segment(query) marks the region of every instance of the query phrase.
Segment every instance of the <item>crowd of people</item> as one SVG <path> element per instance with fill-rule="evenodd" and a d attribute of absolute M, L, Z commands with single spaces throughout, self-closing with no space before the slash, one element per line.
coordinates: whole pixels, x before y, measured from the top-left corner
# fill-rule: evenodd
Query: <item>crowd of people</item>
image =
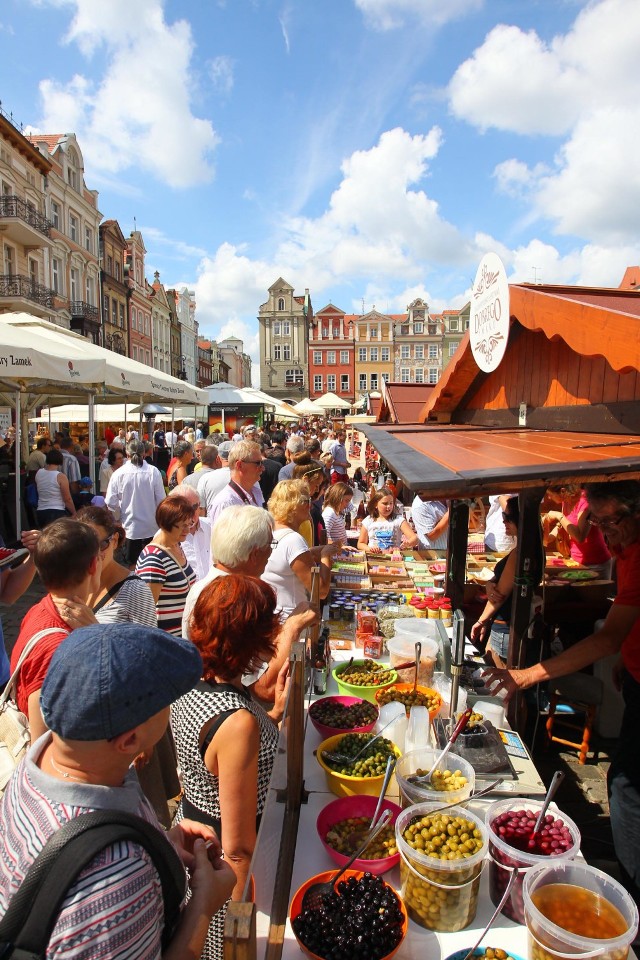
<path fill-rule="evenodd" d="M 178 435 L 159 426 L 149 441 L 132 428 L 109 431 L 100 445 L 99 494 L 83 488 L 83 473 L 69 437 L 38 438 L 26 469 L 37 491 L 36 526 L 22 537 L 29 554 L 21 565 L 0 573 L 0 599 L 13 603 L 38 574 L 47 595 L 25 615 L 9 661 L 0 643 L 0 685 L 5 685 L 24 653 L 13 693 L 29 724 L 32 745 L 0 799 L 0 917 L 38 852 L 59 826 L 88 809 L 127 809 L 164 828 L 185 866 L 185 907 L 169 948 L 162 945 L 162 898 L 149 856 L 132 841 L 115 845 L 86 867 L 66 896 L 51 938 L 52 957 L 99 956 L 105 942 L 119 945 L 104 956 L 221 959 L 226 904 L 244 895 L 276 750 L 286 697 L 290 646 L 319 618 L 309 596 L 327 597 L 335 555 L 345 548 L 356 501 L 364 513 L 364 497 L 351 476 L 344 432 L 317 421 L 303 433 L 297 426 L 266 431 L 249 422 L 231 437 L 195 426 Z M 547 543 L 566 535 L 566 552 L 605 575 L 616 556 L 619 592 L 603 628 L 558 657 L 517 671 L 505 669 L 515 572 L 519 513 L 517 495 L 493 496 L 482 516 L 486 548 L 503 554 L 470 638 L 487 649 L 490 679 L 509 693 L 578 669 L 609 652 L 621 651 L 626 708 L 620 758 L 611 773 L 613 840 L 631 886 L 640 886 L 639 847 L 620 838 L 640 839 L 640 786 L 634 736 L 640 709 L 640 601 L 638 597 L 640 542 L 640 483 L 552 487 L 543 525 Z M 399 482 L 390 475 L 369 486 L 365 515 L 358 527 L 357 548 L 374 554 L 400 547 L 447 548 L 449 504 L 415 497 L 408 519 Z M 539 583 L 545 570 L 542 535 L 539 555 L 533 558 L 532 577 Z M 84 901 L 91 906 L 88 922 L 80 923 Z"/>

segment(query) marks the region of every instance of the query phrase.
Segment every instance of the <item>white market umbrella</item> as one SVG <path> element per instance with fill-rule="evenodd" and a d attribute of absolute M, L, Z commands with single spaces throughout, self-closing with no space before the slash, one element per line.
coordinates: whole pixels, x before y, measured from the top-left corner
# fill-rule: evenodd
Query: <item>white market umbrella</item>
<path fill-rule="evenodd" d="M 316 400 L 314 402 L 325 410 L 334 409 L 339 409 L 343 410 L 351 408 L 351 403 L 347 401 L 343 400 L 334 393 L 328 392 Z"/>
<path fill-rule="evenodd" d="M 305 398 L 294 405 L 293 409 L 300 415 L 306 416 L 316 414 L 316 415 L 324 413 L 324 408 L 313 400 L 309 398 Z"/>

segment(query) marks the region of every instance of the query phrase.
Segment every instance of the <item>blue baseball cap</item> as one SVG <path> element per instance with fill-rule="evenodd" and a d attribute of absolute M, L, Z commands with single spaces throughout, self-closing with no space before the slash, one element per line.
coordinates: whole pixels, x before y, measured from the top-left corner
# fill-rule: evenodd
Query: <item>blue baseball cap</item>
<path fill-rule="evenodd" d="M 72 631 L 55 651 L 41 689 L 40 704 L 43 718 L 48 727 L 62 738 L 83 741 L 96 741 L 110 739 L 143 723 L 192 689 L 202 676 L 202 661 L 197 648 L 190 642 L 156 628 L 134 624 L 95 624 Z"/>

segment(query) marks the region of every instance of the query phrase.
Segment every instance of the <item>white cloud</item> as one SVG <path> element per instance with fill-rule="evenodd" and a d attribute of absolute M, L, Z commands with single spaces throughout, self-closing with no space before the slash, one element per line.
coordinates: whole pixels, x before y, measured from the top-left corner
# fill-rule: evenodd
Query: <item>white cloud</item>
<path fill-rule="evenodd" d="M 213 174 L 211 156 L 219 140 L 210 121 L 197 118 L 191 111 L 193 41 L 189 24 L 184 19 L 168 24 L 164 18 L 161 0 L 137 0 L 133 17 L 129 0 L 113 0 L 100 4 L 87 0 L 48 0 L 55 5 L 73 8 L 74 15 L 66 37 L 66 43 L 76 43 L 87 59 L 103 55 L 106 63 L 102 76 L 95 81 L 79 74 L 66 83 L 46 78 L 39 84 L 44 110 L 37 126 L 48 132 L 75 130 L 90 168 L 112 175 L 137 165 L 172 187 L 184 188 L 209 181 Z"/>
<path fill-rule="evenodd" d="M 483 4 L 483 0 L 434 0 L 355 0 L 356 7 L 361 10 L 366 21 L 373 29 L 384 31 L 401 27 L 411 20 L 440 25 L 463 16 L 468 13 L 481 8 Z"/>
<path fill-rule="evenodd" d="M 168 236 L 161 230 L 152 226 L 139 225 L 138 228 L 142 234 L 149 256 L 153 258 L 153 253 L 151 249 L 152 243 L 163 249 L 163 258 L 167 259 L 166 249 L 170 251 L 169 259 L 182 260 L 205 257 L 208 252 L 204 249 L 184 242 L 178 239 Z"/>
<path fill-rule="evenodd" d="M 548 220 L 559 233 L 578 235 L 596 245 L 607 242 L 622 246 L 637 239 L 637 217 L 633 214 L 640 204 L 640 166 L 628 162 L 635 154 L 635 133 L 640 127 L 640 71 L 637 66 L 637 38 L 640 34 L 640 4 L 635 0 L 602 0 L 588 4 L 578 15 L 569 32 L 546 43 L 532 31 L 525 33 L 515 26 L 495 26 L 479 49 L 456 70 L 448 89 L 452 114 L 485 132 L 492 128 L 524 135 L 548 135 L 564 138 L 550 164 L 529 166 L 516 156 L 497 164 L 494 173 L 500 191 L 529 200 L 532 216 Z"/>
<path fill-rule="evenodd" d="M 214 87 L 217 91 L 225 95 L 230 94 L 234 84 L 234 62 L 231 57 L 224 55 L 220 55 L 209 62 L 208 66 L 209 74 Z"/>
<path fill-rule="evenodd" d="M 514 282 L 533 282 L 549 284 L 572 284 L 590 286 L 618 287 L 627 264 L 637 262 L 637 245 L 602 246 L 595 244 L 588 244 L 582 247 L 577 246 L 563 255 L 554 246 L 539 240 L 534 240 L 525 246 L 515 249 L 512 254 L 510 278 Z"/>

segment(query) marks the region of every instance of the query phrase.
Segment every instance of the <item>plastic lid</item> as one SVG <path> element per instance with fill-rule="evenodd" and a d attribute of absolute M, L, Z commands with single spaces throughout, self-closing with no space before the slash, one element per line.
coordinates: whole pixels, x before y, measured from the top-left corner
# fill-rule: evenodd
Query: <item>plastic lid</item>
<path fill-rule="evenodd" d="M 438 642 L 428 635 L 430 631 L 427 627 L 426 620 L 417 621 L 422 628 L 420 632 L 414 630 L 412 633 L 402 634 L 398 633 L 398 624 L 404 621 L 394 621 L 396 628 L 396 633 L 394 637 L 387 640 L 387 647 L 390 654 L 409 660 L 415 658 L 415 642 L 419 640 L 422 645 L 421 660 L 432 660 L 437 657 L 438 649 Z"/>

